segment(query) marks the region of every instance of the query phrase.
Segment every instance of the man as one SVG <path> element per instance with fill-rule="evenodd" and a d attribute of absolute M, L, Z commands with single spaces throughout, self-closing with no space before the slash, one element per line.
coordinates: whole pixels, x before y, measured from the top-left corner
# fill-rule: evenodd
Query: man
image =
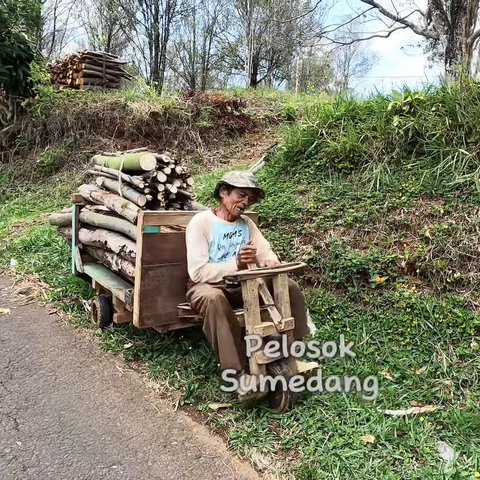
<path fill-rule="evenodd" d="M 211 210 L 201 212 L 193 217 L 186 230 L 187 263 L 190 280 L 186 298 L 194 309 L 204 317 L 203 331 L 214 350 L 222 370 L 233 369 L 239 374 L 244 373 L 247 363 L 244 336 L 232 309 L 242 307 L 241 287 L 229 287 L 223 283 L 223 277 L 239 270 L 247 269 L 249 264 L 268 267 L 280 266 L 280 262 L 267 241 L 252 220 L 242 214 L 252 205 L 264 197 L 264 191 L 258 187 L 252 173 L 244 171 L 233 171 L 224 175 L 217 185 L 213 195 L 220 204 Z M 289 289 L 292 311 L 295 321 L 294 338 L 299 341 L 309 332 L 304 298 L 299 287 L 293 280 L 289 280 Z"/>

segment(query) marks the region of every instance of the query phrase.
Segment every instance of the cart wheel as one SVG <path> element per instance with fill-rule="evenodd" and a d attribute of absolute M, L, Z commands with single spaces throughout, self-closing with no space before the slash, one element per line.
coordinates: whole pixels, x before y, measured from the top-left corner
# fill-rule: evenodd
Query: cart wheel
<path fill-rule="evenodd" d="M 275 390 L 271 391 L 269 395 L 269 404 L 272 409 L 280 413 L 286 412 L 294 406 L 298 397 L 298 393 L 288 390 L 283 390 L 281 384 L 277 382 Z M 293 373 L 285 359 L 268 364 L 267 369 L 269 374 L 273 376 L 284 376 L 288 385 L 293 375 Z"/>
<path fill-rule="evenodd" d="M 91 309 L 91 318 L 92 322 L 96 324 L 101 330 L 108 328 L 112 324 L 113 320 L 113 315 L 111 297 L 106 295 L 98 295 L 92 300 Z"/>

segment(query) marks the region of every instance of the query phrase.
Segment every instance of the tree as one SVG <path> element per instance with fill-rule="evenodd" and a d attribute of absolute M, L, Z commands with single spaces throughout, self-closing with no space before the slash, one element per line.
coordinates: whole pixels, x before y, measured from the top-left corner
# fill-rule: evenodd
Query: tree
<path fill-rule="evenodd" d="M 238 25 L 224 40 L 223 48 L 226 55 L 226 63 L 232 71 L 244 72 L 247 87 L 256 87 L 262 83 L 271 86 L 275 82 L 279 83 L 286 79 L 286 73 L 297 52 L 310 43 L 321 29 L 322 10 L 320 8 L 320 1 L 304 0 L 236 0 L 235 7 L 231 13 L 232 17 L 236 17 Z"/>
<path fill-rule="evenodd" d="M 219 56 L 217 45 L 218 34 L 225 29 L 225 20 L 222 14 L 225 10 L 226 0 L 191 0 L 191 5 L 186 11 L 179 26 L 176 30 L 172 45 L 169 66 L 181 80 L 188 90 L 193 91 L 199 90 L 204 91 L 210 86 L 213 69 L 217 67 Z"/>
<path fill-rule="evenodd" d="M 367 42 L 356 42 L 350 43 L 350 41 L 358 36 L 358 32 L 361 28 L 361 21 L 348 22 L 348 23 L 336 32 L 335 39 L 341 45 L 335 45 L 333 49 L 329 52 L 329 56 L 332 60 L 334 72 L 334 89 L 339 92 L 345 93 L 351 90 L 352 86 L 352 81 L 356 78 L 366 75 L 379 60 L 378 54 L 371 51 Z"/>
<path fill-rule="evenodd" d="M 41 27 L 36 35 L 38 48 L 47 60 L 58 58 L 71 38 L 74 30 L 72 27 L 72 16 L 76 3 L 72 0 L 41 0 Z"/>
<path fill-rule="evenodd" d="M 184 0 L 122 0 L 122 5 L 126 18 L 135 19 L 131 32 L 124 31 L 130 43 L 134 49 L 142 65 L 144 73 L 150 84 L 154 86 L 160 94 L 163 90 L 167 66 L 167 54 L 175 21 L 183 14 Z"/>
<path fill-rule="evenodd" d="M 3 124 L 10 119 L 15 110 L 16 105 L 23 99 L 31 94 L 30 74 L 32 61 L 38 56 L 35 44 L 35 39 L 41 26 L 41 6 L 38 0 L 0 0 L 0 123 Z"/>
<path fill-rule="evenodd" d="M 88 44 L 89 48 L 121 56 L 128 45 L 128 34 L 132 28 L 132 19 L 126 16 L 119 0 L 98 0 L 92 3 L 84 1 L 81 14 L 84 20 L 84 27 L 87 34 Z"/>
<path fill-rule="evenodd" d="M 294 70 L 290 69 L 288 83 L 288 87 L 297 93 L 304 92 L 302 93 L 316 92 L 326 90 L 328 86 L 334 79 L 334 73 L 330 56 L 323 48 L 319 47 L 310 47 L 301 52 L 294 63 Z"/>
<path fill-rule="evenodd" d="M 360 0 L 363 4 L 368 5 L 367 9 L 359 13 L 354 19 L 363 17 L 368 14 L 376 14 L 386 22 L 387 28 L 385 32 L 377 32 L 354 39 L 348 43 L 365 40 L 376 37 L 388 37 L 394 32 L 401 29 L 409 29 L 429 42 L 431 48 L 440 52 L 443 58 L 446 73 L 452 76 L 457 76 L 462 66 L 470 71 L 473 53 L 480 38 L 479 17 L 479 6 L 480 0 L 428 0 L 426 10 L 422 10 L 411 0 L 404 2 L 391 0 L 388 4 L 377 0 Z"/>

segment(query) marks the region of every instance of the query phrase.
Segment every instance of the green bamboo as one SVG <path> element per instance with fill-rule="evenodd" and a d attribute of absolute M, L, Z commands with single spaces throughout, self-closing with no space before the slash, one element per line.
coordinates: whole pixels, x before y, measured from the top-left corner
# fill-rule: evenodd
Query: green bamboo
<path fill-rule="evenodd" d="M 95 155 L 93 158 L 93 162 L 97 165 L 104 166 L 109 168 L 128 172 L 139 171 L 149 171 L 155 168 L 156 164 L 156 158 L 152 153 L 146 152 L 139 152 L 137 153 L 130 153 L 117 156 Z"/>

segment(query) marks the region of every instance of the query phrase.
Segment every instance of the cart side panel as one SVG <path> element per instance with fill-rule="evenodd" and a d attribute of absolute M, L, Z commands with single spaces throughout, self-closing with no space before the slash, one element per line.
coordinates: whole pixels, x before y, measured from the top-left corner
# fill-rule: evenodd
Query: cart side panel
<path fill-rule="evenodd" d="M 165 215 L 161 212 L 141 212 L 138 223 L 136 271 L 135 276 L 134 309 L 133 324 L 141 328 L 166 325 L 178 322 L 177 305 L 185 301 L 185 293 L 187 278 L 187 269 L 185 239 L 185 232 L 162 232 L 162 226 L 169 225 L 178 225 L 185 226 L 196 212 L 178 212 L 176 218 L 169 212 Z"/>

